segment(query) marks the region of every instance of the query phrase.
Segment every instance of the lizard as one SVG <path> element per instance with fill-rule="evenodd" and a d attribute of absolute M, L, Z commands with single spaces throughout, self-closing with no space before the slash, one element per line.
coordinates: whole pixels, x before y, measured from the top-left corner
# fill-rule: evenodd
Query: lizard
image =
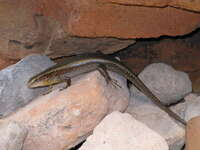
<path fill-rule="evenodd" d="M 119 74 L 127 79 L 143 93 L 152 100 L 152 102 L 158 106 L 158 107 L 164 111 L 171 117 L 180 122 L 184 125 L 186 125 L 186 121 L 183 119 L 178 115 L 172 111 L 159 100 L 151 91 L 141 80 L 141 79 L 134 74 L 131 70 L 131 69 L 118 60 L 107 55 L 101 54 L 90 54 L 86 55 L 81 55 L 69 57 L 67 60 L 61 63 L 55 65 L 34 76 L 27 82 L 27 86 L 30 88 L 35 88 L 49 86 L 60 83 L 65 82 L 66 82 L 68 86 L 71 84 L 71 78 L 75 77 L 82 74 L 91 72 L 92 71 L 97 70 L 104 76 L 107 83 L 111 82 L 113 84 L 119 86 L 109 75 L 107 71 L 107 70 L 118 73 Z"/>

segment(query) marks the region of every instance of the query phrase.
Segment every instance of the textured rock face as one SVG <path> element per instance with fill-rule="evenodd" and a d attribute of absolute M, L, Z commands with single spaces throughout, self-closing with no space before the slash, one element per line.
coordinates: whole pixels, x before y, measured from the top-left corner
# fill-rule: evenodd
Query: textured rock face
<path fill-rule="evenodd" d="M 35 11 L 34 7 L 37 1 L 17 0 L 4 0 L 0 2 L 0 64 L 0 69 L 8 65 L 13 63 L 17 60 L 21 59 L 30 54 L 35 53 L 45 54 L 49 56 L 53 57 L 83 53 L 101 51 L 105 53 L 110 53 L 117 50 L 125 48 L 129 45 L 134 43 L 134 40 L 123 40 L 111 38 L 96 38 L 98 39 L 85 38 L 71 37 L 66 33 L 64 31 L 60 23 L 53 19 L 39 14 L 39 12 Z M 58 7 L 55 7 L 57 13 L 60 11 Z M 15 60 L 13 62 L 8 60 Z"/>
<path fill-rule="evenodd" d="M 123 114 L 119 112 L 114 112 L 109 115 L 105 117 L 102 121 L 95 129 L 93 133 L 87 140 L 80 149 L 81 150 L 91 150 L 89 149 L 96 150 L 147 150 L 145 149 L 152 150 L 167 150 L 169 149 L 167 144 L 165 140 L 158 134 L 152 130 L 147 127 L 147 126 L 140 122 L 135 119 L 128 114 Z"/>
<path fill-rule="evenodd" d="M 65 29 L 69 34 L 77 36 L 88 37 L 107 37 L 130 38 L 153 37 L 158 37 L 162 35 L 182 35 L 190 32 L 196 29 L 199 25 L 200 18 L 200 14 L 182 10 L 170 7 L 161 8 L 151 7 L 131 6 L 123 5 L 115 3 L 108 3 L 104 1 L 84 0 L 68 0 L 67 2 L 64 0 L 60 1 L 56 0 L 43 0 L 38 3 L 40 8 L 42 12 L 48 15 L 52 16 L 58 20 L 63 24 Z"/>
<path fill-rule="evenodd" d="M 3 150 L 22 150 L 24 140 L 26 137 L 28 132 L 26 128 L 25 130 L 25 127 L 20 125 L 15 122 L 10 122 L 7 124 L 1 124 L 0 127 L 0 149 Z"/>
<path fill-rule="evenodd" d="M 148 6 L 161 7 L 165 7 L 169 6 L 181 8 L 199 12 L 200 10 L 200 1 L 198 0 L 191 1 L 183 0 L 182 1 L 176 0 L 150 0 L 152 1 L 146 0 L 102 0 L 106 3 L 112 3 L 124 5 L 131 5 Z"/>
<path fill-rule="evenodd" d="M 102 77 L 98 71 L 95 71 L 77 78 L 72 81 L 72 85 L 66 89 L 59 92 L 55 91 L 49 94 L 34 100 L 30 103 L 15 113 L 8 117 L 0 120 L 0 123 L 3 123 L 11 121 L 15 121 L 20 124 L 24 126 L 28 129 L 28 135 L 23 146 L 23 150 L 62 150 L 65 148 L 67 149 L 81 141 L 85 139 L 90 131 L 99 123 L 104 116 L 111 112 L 115 110 L 120 111 L 124 111 L 127 107 L 129 99 L 129 92 L 126 84 L 126 80 L 116 74 L 112 74 L 112 78 L 114 78 L 120 84 L 121 88 L 114 87 L 113 85 L 106 83 L 104 78 Z"/>

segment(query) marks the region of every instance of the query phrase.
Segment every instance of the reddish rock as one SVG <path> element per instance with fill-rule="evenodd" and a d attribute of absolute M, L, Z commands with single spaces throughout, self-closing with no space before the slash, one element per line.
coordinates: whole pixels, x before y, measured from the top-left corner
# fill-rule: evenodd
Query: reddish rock
<path fill-rule="evenodd" d="M 106 83 L 104 78 L 96 71 L 84 76 L 78 78 L 73 81 L 71 86 L 61 92 L 55 91 L 47 95 L 41 97 L 33 101 L 18 111 L 7 118 L 1 120 L 1 123 L 5 122 L 14 121 L 24 126 L 28 129 L 28 135 L 24 143 L 23 150 L 59 150 L 68 149 L 76 143 L 84 139 L 103 118 L 107 114 L 115 110 L 121 111 L 125 110 L 128 104 L 129 97 L 129 93 L 124 79 L 116 74 L 112 74 L 112 78 L 116 79 L 122 88 L 114 87 L 110 84 Z"/>
<path fill-rule="evenodd" d="M 74 36 L 91 37 L 106 37 L 129 38 L 137 38 L 158 37 L 162 35 L 169 35 L 173 36 L 178 35 L 182 35 L 190 32 L 198 28 L 200 20 L 200 14 L 170 7 L 162 8 L 149 7 L 133 6 L 108 3 L 103 2 L 99 1 L 89 0 L 67 0 L 69 1 L 61 0 L 38 0 L 38 8 L 44 14 L 49 16 L 53 16 L 57 20 L 62 23 L 64 28 L 69 34 Z"/>
<path fill-rule="evenodd" d="M 6 59 L 3 57 L 1 57 L 0 62 L 0 70 L 5 68 L 9 66 L 10 65 L 14 64 L 18 61 L 16 60 L 12 60 Z"/>
<path fill-rule="evenodd" d="M 200 148 L 200 144 L 199 140 L 200 138 L 200 117 L 196 117 L 192 119 L 188 122 L 188 124 L 186 130 L 186 150 L 199 150 Z"/>
<path fill-rule="evenodd" d="M 44 16 L 35 11 L 34 7 L 37 1 L 17 0 L 14 1 L 10 0 L 0 1 L 0 12 L 1 16 L 0 23 L 0 35 L 1 33 L 0 42 L 0 55 L 2 59 L 11 60 L 18 60 L 30 54 L 35 53 L 45 54 L 51 57 L 68 56 L 68 55 L 100 51 L 107 53 L 111 53 L 120 49 L 126 48 L 129 45 L 134 43 L 134 40 L 123 40 L 112 38 L 86 38 L 70 37 L 63 29 L 60 23 L 59 23 L 50 17 Z M 58 9 L 54 11 L 59 12 Z"/>
<path fill-rule="evenodd" d="M 186 1 L 181 0 L 183 1 L 177 0 L 150 0 L 152 1 L 146 0 L 138 0 L 140 1 L 136 0 L 104 0 L 105 3 L 111 3 L 125 5 L 129 5 L 144 6 L 161 7 L 165 7 L 169 6 L 181 8 L 199 12 L 200 10 L 200 1 L 198 0 L 190 1 L 184 0 Z"/>

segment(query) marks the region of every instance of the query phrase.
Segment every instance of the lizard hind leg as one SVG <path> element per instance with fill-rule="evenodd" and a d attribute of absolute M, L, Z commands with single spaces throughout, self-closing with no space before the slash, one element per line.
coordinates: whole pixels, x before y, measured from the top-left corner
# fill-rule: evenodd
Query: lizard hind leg
<path fill-rule="evenodd" d="M 107 71 L 106 67 L 103 65 L 99 65 L 97 69 L 100 73 L 105 79 L 107 84 L 111 83 L 114 87 L 118 87 L 121 88 L 121 87 L 117 81 L 117 80 L 111 78 Z"/>

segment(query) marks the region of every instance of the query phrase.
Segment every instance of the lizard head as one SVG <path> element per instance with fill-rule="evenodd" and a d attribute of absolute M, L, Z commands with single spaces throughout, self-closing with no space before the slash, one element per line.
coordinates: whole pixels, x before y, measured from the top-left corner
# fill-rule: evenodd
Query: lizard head
<path fill-rule="evenodd" d="M 49 74 L 43 75 L 37 74 L 39 75 L 34 76 L 31 78 L 30 79 L 27 83 L 28 88 L 36 88 L 49 86 L 57 84 L 62 82 L 63 81 L 61 76 L 57 76 L 53 74 Z"/>

